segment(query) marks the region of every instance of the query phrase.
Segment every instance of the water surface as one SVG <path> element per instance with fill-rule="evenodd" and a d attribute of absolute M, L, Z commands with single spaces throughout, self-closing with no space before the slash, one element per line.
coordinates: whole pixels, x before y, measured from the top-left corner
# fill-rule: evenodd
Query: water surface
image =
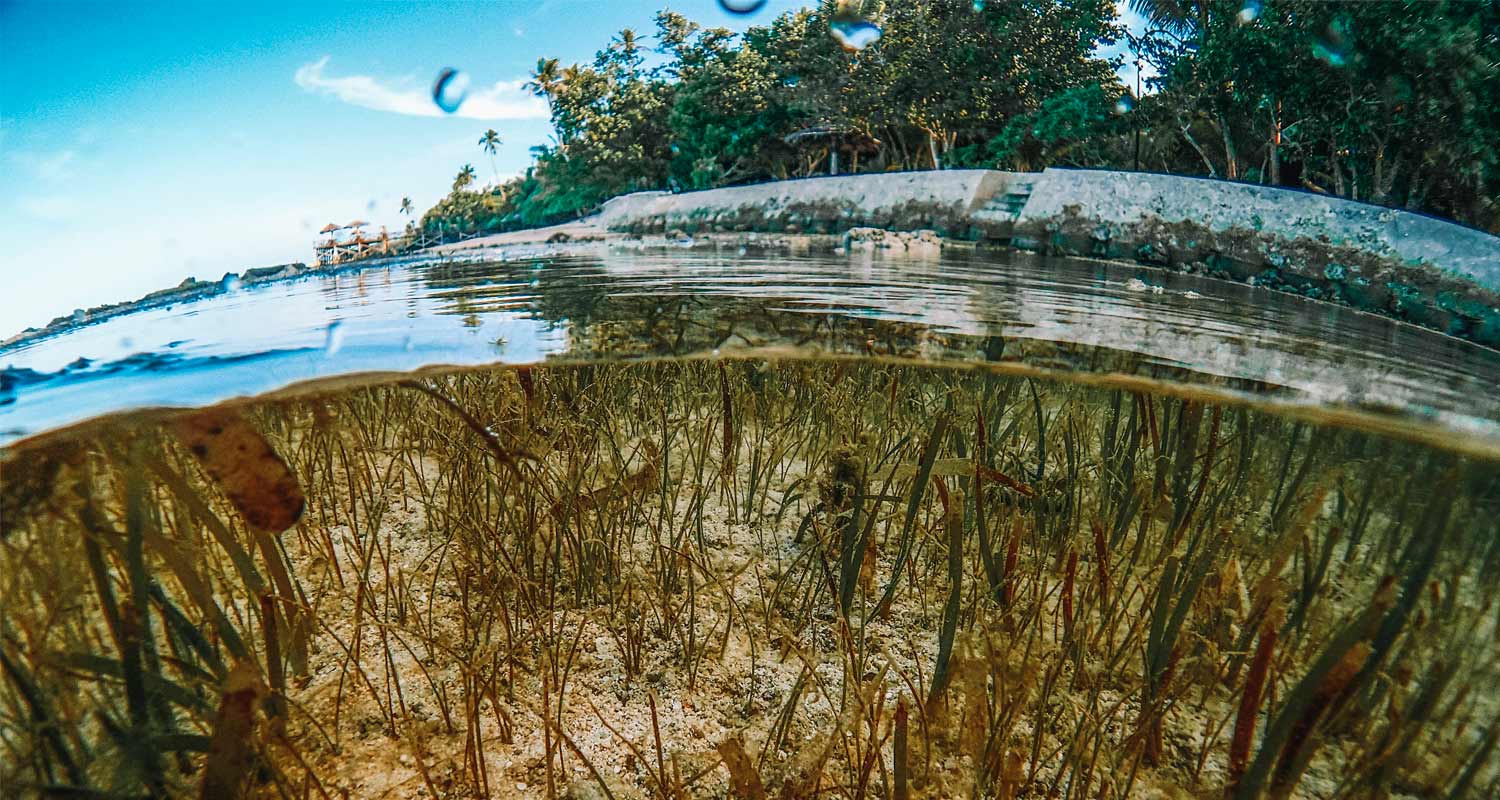
<path fill-rule="evenodd" d="M 1237 284 L 1095 261 L 996 251 L 949 249 L 926 258 L 867 253 L 651 249 L 614 246 L 582 254 L 530 257 L 523 251 L 441 264 L 426 260 L 249 287 L 211 298 L 129 314 L 0 351 L 6 384 L 0 407 L 0 444 L 105 413 L 143 407 L 200 405 L 336 375 L 450 365 L 535 362 L 566 357 L 666 355 L 765 347 L 914 357 L 1015 362 L 1063 371 L 1118 372 L 1202 383 L 1317 405 L 1381 409 L 1436 423 L 1467 435 L 1498 437 L 1500 353 L 1409 325 L 1323 303 Z"/>

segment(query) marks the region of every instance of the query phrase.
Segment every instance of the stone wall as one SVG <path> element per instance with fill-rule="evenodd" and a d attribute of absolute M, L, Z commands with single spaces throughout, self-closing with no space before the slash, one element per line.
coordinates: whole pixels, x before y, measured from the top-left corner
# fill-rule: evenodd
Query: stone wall
<path fill-rule="evenodd" d="M 1493 287 L 1500 287 L 1500 238 L 1433 217 L 1313 193 L 1203 178 L 1094 170 L 1048 169 L 1036 183 L 1018 222 L 1022 224 L 1064 215 L 1069 206 L 1078 206 L 1083 215 L 1100 224 L 1124 227 L 1155 222 L 1197 222 L 1215 233 L 1244 228 L 1283 239 L 1310 238 L 1336 246 L 1349 245 L 1412 263 L 1427 263 Z"/>
<path fill-rule="evenodd" d="M 615 198 L 603 205 L 598 222 L 613 231 L 641 234 L 664 232 L 677 229 L 689 234 L 710 231 L 761 231 L 802 233 L 839 233 L 855 226 L 911 230 L 927 227 L 949 237 L 977 238 L 985 234 L 971 217 L 984 202 L 1002 191 L 1013 174 L 987 170 L 948 170 L 854 175 L 793 180 L 686 193 L 642 192 Z"/>
<path fill-rule="evenodd" d="M 1024 248 L 1126 260 L 1269 287 L 1388 315 L 1493 346 L 1500 346 L 1500 238 L 1436 218 L 1312 193 L 1202 178 L 1089 170 L 1048 170 L 1038 179 L 1015 224 L 1013 243 Z"/>

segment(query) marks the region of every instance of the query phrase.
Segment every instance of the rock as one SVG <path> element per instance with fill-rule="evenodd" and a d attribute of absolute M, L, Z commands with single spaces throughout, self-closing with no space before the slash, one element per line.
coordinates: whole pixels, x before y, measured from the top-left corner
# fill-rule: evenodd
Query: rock
<path fill-rule="evenodd" d="M 566 243 L 574 239 L 571 235 L 564 231 L 559 231 L 554 233 L 546 239 L 546 243 L 551 244 L 562 243 Z"/>
<path fill-rule="evenodd" d="M 850 251 L 884 249 L 907 251 L 930 251 L 941 247 L 942 238 L 935 230 L 923 229 L 909 232 L 893 231 L 871 227 L 854 227 L 845 232 L 842 241 L 842 248 Z"/>
<path fill-rule="evenodd" d="M 855 227 L 846 231 L 843 237 L 843 246 L 849 250 L 859 249 L 864 250 L 872 250 L 878 248 L 887 248 L 891 246 L 886 240 L 887 236 L 887 231 L 878 228 L 866 227 Z"/>
<path fill-rule="evenodd" d="M 563 796 L 566 800 L 603 800 L 605 796 L 596 782 L 591 779 L 580 778 L 572 781 L 566 786 Z"/>
<path fill-rule="evenodd" d="M 276 280 L 301 275 L 307 271 L 306 263 L 294 262 L 280 265 L 248 269 L 241 274 L 241 281 L 245 284 Z"/>

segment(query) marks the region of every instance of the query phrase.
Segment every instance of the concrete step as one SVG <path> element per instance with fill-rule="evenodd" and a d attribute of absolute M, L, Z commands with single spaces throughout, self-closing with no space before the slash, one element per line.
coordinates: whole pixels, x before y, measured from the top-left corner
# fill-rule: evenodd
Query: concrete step
<path fill-rule="evenodd" d="M 1031 194 L 1034 186 L 1034 180 L 1014 180 L 1008 184 L 1004 191 L 990 198 L 976 213 L 975 217 L 989 221 L 1014 221 L 1020 214 Z"/>

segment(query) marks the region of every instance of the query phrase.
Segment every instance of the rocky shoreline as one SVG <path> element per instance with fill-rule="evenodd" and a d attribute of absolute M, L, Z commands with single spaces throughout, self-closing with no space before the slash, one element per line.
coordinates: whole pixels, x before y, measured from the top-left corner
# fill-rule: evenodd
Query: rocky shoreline
<path fill-rule="evenodd" d="M 205 281 L 192 277 L 186 278 L 176 286 L 151 292 L 136 300 L 100 305 L 55 318 L 41 328 L 31 327 L 0 341 L 0 350 L 62 333 L 70 330 L 130 313 L 197 300 L 226 293 L 239 286 L 261 284 L 298 277 L 328 270 L 311 269 L 301 261 L 245 270 L 239 274 L 227 273 L 217 281 Z"/>

